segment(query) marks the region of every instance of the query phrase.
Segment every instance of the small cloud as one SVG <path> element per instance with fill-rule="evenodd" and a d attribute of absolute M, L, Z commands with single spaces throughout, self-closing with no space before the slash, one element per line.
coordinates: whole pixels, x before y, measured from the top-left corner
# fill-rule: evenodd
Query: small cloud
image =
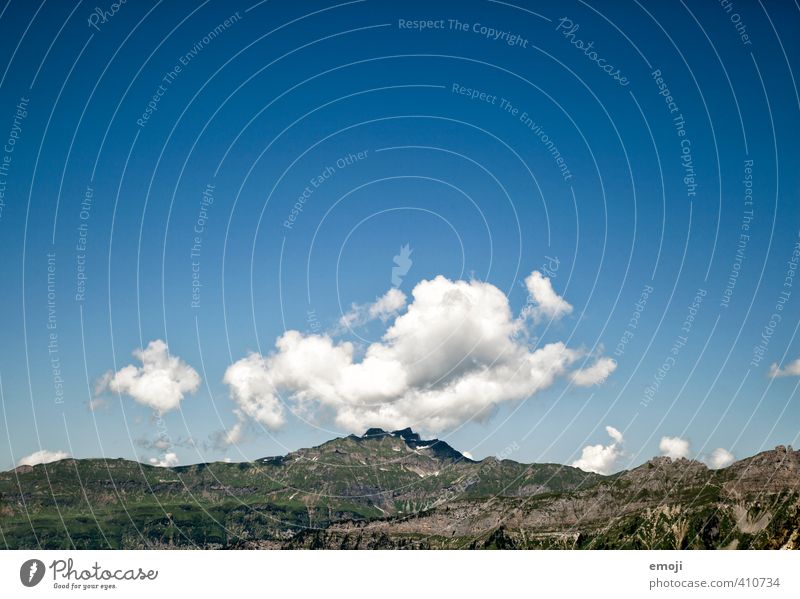
<path fill-rule="evenodd" d="M 174 445 L 166 435 L 162 435 L 152 441 L 146 438 L 135 439 L 134 443 L 139 447 L 150 450 L 154 450 L 165 451 Z"/>
<path fill-rule="evenodd" d="M 467 459 L 474 460 L 473 456 L 470 452 L 466 451 L 462 451 L 464 452 L 461 452 L 463 456 L 467 458 Z"/>
<path fill-rule="evenodd" d="M 545 319 L 556 320 L 571 313 L 574 307 L 555 292 L 550 279 L 544 276 L 538 271 L 533 271 L 524 281 L 529 294 L 529 304 L 523 311 L 523 316 L 531 318 L 537 324 Z"/>
<path fill-rule="evenodd" d="M 87 402 L 87 406 L 89 410 L 93 412 L 104 408 L 108 406 L 108 402 L 105 398 L 101 397 L 94 397 Z"/>
<path fill-rule="evenodd" d="M 61 451 L 51 451 L 42 449 L 22 458 L 18 461 L 17 466 L 31 466 L 50 463 L 71 457 L 67 452 Z"/>
<path fill-rule="evenodd" d="M 244 415 L 239 415 L 240 420 L 237 422 L 229 429 L 216 432 L 212 435 L 212 440 L 214 448 L 219 449 L 225 449 L 231 445 L 235 445 L 240 443 L 243 437 L 244 431 Z"/>
<path fill-rule="evenodd" d="M 176 466 L 179 464 L 179 460 L 177 456 L 174 452 L 166 452 L 161 459 L 154 458 L 150 458 L 149 461 L 150 464 L 157 467 L 164 467 L 168 468 Z"/>
<path fill-rule="evenodd" d="M 581 458 L 573 462 L 571 465 L 587 472 L 592 472 L 605 475 L 611 473 L 623 455 L 623 448 L 624 439 L 621 432 L 611 426 L 607 426 L 606 431 L 613 441 L 607 445 L 600 444 L 587 446 L 583 448 Z"/>
<path fill-rule="evenodd" d="M 185 394 L 197 392 L 201 381 L 199 374 L 190 366 L 178 357 L 169 355 L 168 348 L 165 342 L 161 340 L 150 341 L 146 349 L 138 349 L 133 352 L 134 357 L 143 362 L 141 367 L 129 365 L 116 372 L 108 372 L 97 381 L 95 388 L 95 396 L 107 391 L 126 394 L 138 402 L 151 408 L 159 415 L 178 408 Z"/>
<path fill-rule="evenodd" d="M 593 365 L 587 368 L 574 371 L 571 376 L 573 384 L 584 387 L 601 384 L 606 380 L 608 376 L 616 370 L 617 364 L 613 358 L 607 357 L 602 357 L 597 359 Z"/>
<path fill-rule="evenodd" d="M 732 464 L 735 460 L 734 455 L 729 451 L 723 448 L 716 448 L 707 459 L 706 462 L 709 467 L 713 469 L 719 469 L 724 468 Z"/>
<path fill-rule="evenodd" d="M 338 323 L 341 330 L 346 330 L 358 327 L 374 320 L 380 319 L 383 323 L 398 314 L 406 304 L 407 298 L 403 292 L 396 288 L 391 288 L 382 296 L 378 298 L 373 303 L 360 305 L 353 304 L 350 311 L 342 315 Z"/>
<path fill-rule="evenodd" d="M 800 376 L 800 358 L 799 358 L 787 364 L 784 368 L 780 368 L 777 363 L 773 363 L 770 367 L 769 375 L 771 378 L 797 376 Z"/>
<path fill-rule="evenodd" d="M 690 443 L 688 440 L 677 437 L 671 437 L 663 436 L 659 444 L 659 449 L 663 456 L 669 457 L 673 459 L 689 458 L 690 454 Z"/>

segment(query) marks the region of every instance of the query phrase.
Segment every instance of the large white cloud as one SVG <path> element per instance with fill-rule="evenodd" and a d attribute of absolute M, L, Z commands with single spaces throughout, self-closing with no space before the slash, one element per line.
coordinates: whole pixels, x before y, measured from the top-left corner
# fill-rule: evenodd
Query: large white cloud
<path fill-rule="evenodd" d="M 735 460 L 734 455 L 729 451 L 723 448 L 716 448 L 707 459 L 706 462 L 709 467 L 713 469 L 717 469 L 724 468 L 732 464 Z"/>
<path fill-rule="evenodd" d="M 583 448 L 581 458 L 572 462 L 572 466 L 588 472 L 592 472 L 605 475 L 613 472 L 616 466 L 623 455 L 623 447 L 624 439 L 622 433 L 612 426 L 606 426 L 606 431 L 613 441 L 607 445 L 600 444 L 587 446 Z"/>
<path fill-rule="evenodd" d="M 777 363 L 771 365 L 769 374 L 772 378 L 794 376 L 800 376 L 800 358 L 799 358 L 787 364 L 784 368 L 780 368 Z"/>
<path fill-rule="evenodd" d="M 108 391 L 130 395 L 135 401 L 154 409 L 159 415 L 178 408 L 185 394 L 196 392 L 200 386 L 201 378 L 195 370 L 178 357 L 169 355 L 167 344 L 160 339 L 149 342 L 147 348 L 134 350 L 133 356 L 142 362 L 142 366 L 128 365 L 116 372 L 110 371 L 96 382 L 95 395 Z"/>
<path fill-rule="evenodd" d="M 40 464 L 46 464 L 71 457 L 69 453 L 62 451 L 51 451 L 43 449 L 22 458 L 18 461 L 17 466 L 32 466 Z"/>
<path fill-rule="evenodd" d="M 285 424 L 285 400 L 294 410 L 313 416 L 330 415 L 338 426 L 357 433 L 371 426 L 394 428 L 413 426 L 432 433 L 472 419 L 483 420 L 501 403 L 526 398 L 552 385 L 557 377 L 570 375 L 570 367 L 587 354 L 556 341 L 533 351 L 519 339 L 524 321 L 513 316 L 506 297 L 496 286 L 480 281 L 452 281 L 442 276 L 416 284 L 406 312 L 396 317 L 379 342 L 371 343 L 361 357 L 350 342 L 337 342 L 330 336 L 287 331 L 276 342 L 276 351 L 266 356 L 253 353 L 229 366 L 224 377 L 239 414 L 253 419 L 273 430 Z M 595 371 L 584 378 L 595 380 L 600 375 Z"/>
<path fill-rule="evenodd" d="M 665 436 L 661 438 L 659 445 L 659 449 L 663 455 L 674 459 L 685 458 L 689 458 L 690 454 L 690 443 L 688 440 L 678 437 L 671 437 Z"/>
<path fill-rule="evenodd" d="M 539 271 L 533 271 L 524 281 L 529 294 L 529 303 L 524 312 L 525 316 L 533 318 L 534 322 L 539 322 L 546 319 L 556 320 L 571 313 L 574 307 L 555 292 L 550 279 L 544 276 Z"/>

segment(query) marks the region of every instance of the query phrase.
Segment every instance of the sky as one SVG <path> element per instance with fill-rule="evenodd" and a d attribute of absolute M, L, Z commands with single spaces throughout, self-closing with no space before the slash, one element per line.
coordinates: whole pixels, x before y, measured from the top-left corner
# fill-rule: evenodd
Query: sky
<path fill-rule="evenodd" d="M 126 457 L 163 466 L 281 454 L 371 427 L 418 429 L 474 456 L 572 464 L 596 472 L 615 472 L 659 455 L 697 458 L 716 468 L 776 445 L 798 443 L 800 369 L 800 230 L 797 61 L 800 56 L 800 8 L 789 2 L 403 2 L 203 2 L 64 3 L 9 0 L 0 7 L 0 140 L 4 143 L 0 171 L 0 336 L 0 469 L 65 457 Z"/>

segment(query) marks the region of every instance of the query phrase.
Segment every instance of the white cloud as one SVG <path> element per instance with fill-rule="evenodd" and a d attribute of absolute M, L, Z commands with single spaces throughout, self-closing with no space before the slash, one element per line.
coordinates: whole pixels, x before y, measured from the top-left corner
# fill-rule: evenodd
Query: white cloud
<path fill-rule="evenodd" d="M 256 352 L 251 354 L 229 366 L 224 375 L 223 381 L 229 386 L 231 397 L 238 406 L 237 414 L 241 418 L 247 416 L 273 430 L 281 427 L 285 421 L 283 405 L 275 394 L 275 386 L 273 380 L 273 375 L 265 359 Z"/>
<path fill-rule="evenodd" d="M 365 324 L 368 322 L 378 319 L 384 322 L 397 315 L 406 304 L 407 298 L 403 292 L 396 288 L 391 288 L 382 296 L 378 298 L 371 304 L 361 305 L 353 304 L 350 311 L 342 315 L 339 321 L 339 327 L 343 330 L 351 329 Z"/>
<path fill-rule="evenodd" d="M 518 339 L 523 322 L 512 314 L 506 297 L 497 287 L 481 281 L 452 281 L 441 276 L 418 283 L 412 291 L 413 299 L 404 314 L 397 316 L 379 341 L 368 346 L 363 356 L 357 356 L 353 343 L 336 341 L 330 336 L 287 331 L 276 342 L 276 350 L 268 356 L 253 353 L 231 365 L 224 375 L 239 414 L 253 419 L 274 430 L 285 423 L 283 398 L 294 410 L 313 416 L 331 415 L 338 426 L 357 433 L 373 426 L 391 429 L 412 426 L 432 433 L 472 419 L 483 420 L 490 416 L 493 408 L 505 402 L 524 399 L 552 385 L 558 377 L 570 375 L 570 367 L 587 354 L 557 341 L 532 350 Z M 587 380 L 598 380 L 600 368 L 582 377 Z M 388 307 L 397 307 L 397 297 Z"/>
<path fill-rule="evenodd" d="M 659 448 L 663 455 L 674 459 L 685 458 L 689 458 L 690 454 L 690 443 L 688 440 L 677 437 L 671 437 L 665 436 L 660 439 Z"/>
<path fill-rule="evenodd" d="M 173 467 L 179 465 L 179 460 L 177 456 L 174 452 L 166 452 L 161 459 L 153 458 L 149 459 L 150 464 L 157 467 Z"/>
<path fill-rule="evenodd" d="M 800 358 L 799 358 L 787 364 L 784 368 L 780 368 L 777 363 L 771 364 L 770 369 L 769 376 L 773 378 L 779 377 L 800 376 Z"/>
<path fill-rule="evenodd" d="M 467 458 L 467 459 L 474 460 L 474 459 L 473 455 L 469 452 L 468 451 L 465 451 L 461 452 L 463 456 Z"/>
<path fill-rule="evenodd" d="M 142 362 L 142 366 L 127 365 L 116 373 L 110 371 L 97 381 L 95 395 L 108 391 L 130 395 L 135 401 L 154 409 L 159 415 L 178 408 L 185 394 L 197 392 L 201 381 L 199 374 L 190 366 L 178 357 L 169 355 L 167 345 L 161 340 L 150 341 L 146 349 L 138 349 L 133 352 L 133 356 Z"/>
<path fill-rule="evenodd" d="M 96 411 L 103 408 L 107 407 L 108 403 L 106 399 L 102 397 L 94 397 L 87 402 L 87 406 L 90 411 Z"/>
<path fill-rule="evenodd" d="M 523 312 L 524 317 L 530 317 L 537 323 L 547 319 L 556 320 L 571 313 L 574 307 L 555 292 L 550 279 L 544 276 L 538 271 L 533 271 L 524 281 L 529 294 L 529 304 Z"/>
<path fill-rule="evenodd" d="M 227 446 L 239 443 L 243 436 L 243 423 L 241 420 L 236 423 L 229 429 L 223 432 L 220 439 L 220 443 L 224 446 Z"/>
<path fill-rule="evenodd" d="M 588 472 L 592 472 L 600 474 L 609 474 L 613 471 L 623 454 L 623 447 L 624 439 L 621 432 L 611 426 L 607 426 L 606 431 L 613 441 L 607 445 L 600 444 L 587 446 L 583 448 L 581 458 L 573 462 L 572 466 Z"/>
<path fill-rule="evenodd" d="M 168 438 L 162 437 L 153 442 L 153 447 L 160 450 L 165 450 L 172 446 L 171 442 Z"/>
<path fill-rule="evenodd" d="M 723 448 L 716 448 L 707 459 L 707 464 L 710 468 L 715 469 L 724 468 L 732 464 L 735 460 L 734 455 L 729 451 Z"/>
<path fill-rule="evenodd" d="M 601 357 L 596 360 L 594 364 L 587 368 L 575 371 L 571 375 L 573 383 L 579 386 L 589 386 L 602 384 L 606 380 L 608 376 L 616 370 L 617 364 L 613 358 L 607 357 Z"/>
<path fill-rule="evenodd" d="M 18 461 L 17 466 L 32 466 L 40 464 L 46 464 L 71 457 L 67 452 L 61 451 L 51 451 L 42 449 L 22 458 Z"/>

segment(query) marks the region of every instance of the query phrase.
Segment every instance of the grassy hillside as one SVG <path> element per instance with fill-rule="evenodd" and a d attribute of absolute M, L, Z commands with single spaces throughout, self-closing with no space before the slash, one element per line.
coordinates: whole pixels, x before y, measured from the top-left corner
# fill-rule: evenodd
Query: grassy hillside
<path fill-rule="evenodd" d="M 103 548 L 198 547 L 211 548 L 278 547 L 626 548 L 797 547 L 800 528 L 800 453 L 781 447 L 714 472 L 697 462 L 659 458 L 633 470 L 609 478 L 556 464 L 523 464 L 509 460 L 472 461 L 441 441 L 424 441 L 408 430 L 391 433 L 371 429 L 363 437 L 350 436 L 281 456 L 244 463 L 216 463 L 170 468 L 155 467 L 121 459 L 67 460 L 0 473 L 0 545 L 9 548 Z"/>

